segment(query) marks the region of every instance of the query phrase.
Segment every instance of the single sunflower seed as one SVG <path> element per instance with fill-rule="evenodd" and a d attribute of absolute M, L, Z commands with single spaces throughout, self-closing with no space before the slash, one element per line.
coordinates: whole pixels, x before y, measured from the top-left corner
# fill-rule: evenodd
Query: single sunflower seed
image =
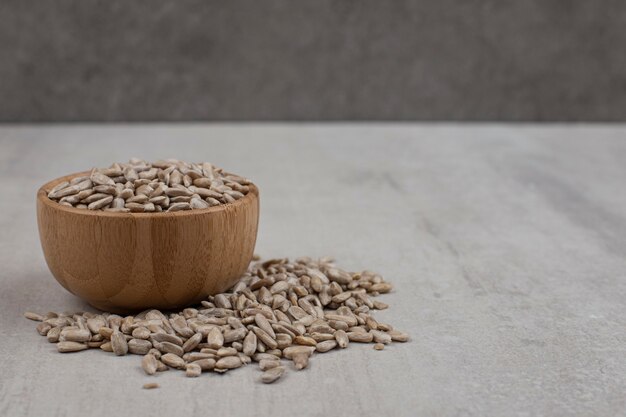
<path fill-rule="evenodd" d="M 59 352 L 64 353 L 76 352 L 88 349 L 88 346 L 82 343 L 71 341 L 62 341 L 57 343 L 57 348 Z"/>
<path fill-rule="evenodd" d="M 142 361 L 142 367 L 144 371 L 147 375 L 153 375 L 157 372 L 158 364 L 157 360 L 154 355 L 150 354 L 147 354 L 143 356 Z"/>
<path fill-rule="evenodd" d="M 285 371 L 285 368 L 282 366 L 277 366 L 272 368 L 265 370 L 261 377 L 261 381 L 266 384 L 269 384 L 274 382 L 281 378 Z"/>

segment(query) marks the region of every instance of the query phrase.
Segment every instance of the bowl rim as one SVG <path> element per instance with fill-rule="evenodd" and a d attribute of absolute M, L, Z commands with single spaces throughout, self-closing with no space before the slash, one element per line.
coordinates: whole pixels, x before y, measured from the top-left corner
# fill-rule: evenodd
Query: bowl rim
<path fill-rule="evenodd" d="M 69 181 L 76 177 L 89 175 L 92 171 L 84 171 L 59 177 L 44 184 L 37 190 L 37 199 L 40 203 L 44 204 L 53 209 L 79 215 L 119 218 L 151 218 L 175 216 L 179 217 L 184 216 L 191 216 L 203 214 L 209 214 L 231 209 L 238 206 L 247 203 L 254 195 L 257 199 L 259 194 L 258 187 L 252 182 L 248 185 L 249 191 L 244 197 L 231 203 L 222 204 L 203 209 L 184 210 L 173 212 L 155 212 L 151 213 L 133 212 L 112 212 L 101 210 L 95 210 L 81 209 L 62 205 L 48 197 L 49 190 L 58 184 L 64 181 Z"/>

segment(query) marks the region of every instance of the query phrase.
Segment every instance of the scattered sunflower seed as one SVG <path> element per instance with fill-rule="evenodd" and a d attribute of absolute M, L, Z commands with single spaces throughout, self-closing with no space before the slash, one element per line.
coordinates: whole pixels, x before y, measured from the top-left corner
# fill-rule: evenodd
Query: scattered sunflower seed
<path fill-rule="evenodd" d="M 57 343 L 57 348 L 59 352 L 63 353 L 76 352 L 88 349 L 89 347 L 86 345 L 82 343 L 70 341 L 62 341 Z"/>
<path fill-rule="evenodd" d="M 142 359 L 142 367 L 145 373 L 149 375 L 154 375 L 157 371 L 158 365 L 157 360 L 154 355 L 150 354 L 146 354 Z"/>
<path fill-rule="evenodd" d="M 196 377 L 200 376 L 202 371 L 201 367 L 198 364 L 192 363 L 186 365 L 186 376 L 189 377 Z"/>
<path fill-rule="evenodd" d="M 381 350 L 388 343 L 409 341 L 409 335 L 377 320 L 371 314 L 375 310 L 389 307 L 370 297 L 390 291 L 392 286 L 379 275 L 371 271 L 349 272 L 337 267 L 331 258 L 300 258 L 292 262 L 286 259 L 274 259 L 252 263 L 239 282 L 227 292 L 209 297 L 198 306 L 167 314 L 155 309 L 124 317 L 108 313 L 24 313 L 25 318 L 37 321 L 37 331 L 51 343 L 56 343 L 59 352 L 74 352 L 95 348 L 121 356 L 130 353 L 142 355 L 141 367 L 148 376 L 170 369 L 183 369 L 188 377 L 197 377 L 203 372 L 224 373 L 255 361 L 263 372 L 261 382 L 272 383 L 281 377 L 286 369 L 281 360 L 291 360 L 296 370 L 308 368 L 312 355 L 350 346 L 350 342 L 375 343 L 374 349 Z M 152 173 L 143 174 L 151 169 L 157 169 L 156 179 L 166 178 L 170 186 L 177 190 L 184 186 L 186 176 L 191 187 L 207 186 L 218 190 L 226 183 L 217 171 L 206 177 L 205 166 L 197 170 L 192 166 L 178 173 L 168 162 L 150 164 L 139 161 L 128 167 L 114 167 L 100 174 L 124 172 L 125 180 L 135 177 L 143 193 L 166 193 L 168 188 L 150 185 Z M 100 188 L 86 196 L 105 191 L 105 187 L 115 187 L 97 175 L 67 185 L 87 189 L 95 184 Z M 159 384 L 146 384 L 147 389 L 156 388 Z M 61 188 L 51 193 L 56 196 L 66 188 Z M 250 184 L 240 179 L 239 186 Z M 173 191 L 185 198 L 184 192 Z M 80 190 L 67 196 L 80 194 Z"/>
<path fill-rule="evenodd" d="M 272 383 L 276 381 L 284 374 L 285 370 L 285 368 L 281 366 L 277 366 L 267 370 L 263 373 L 261 377 L 261 381 L 266 384 L 268 384 Z"/>

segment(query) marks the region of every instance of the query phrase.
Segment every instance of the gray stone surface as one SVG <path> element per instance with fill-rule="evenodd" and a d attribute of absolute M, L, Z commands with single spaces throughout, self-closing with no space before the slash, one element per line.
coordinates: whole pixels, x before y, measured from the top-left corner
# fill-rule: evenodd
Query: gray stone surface
<path fill-rule="evenodd" d="M 155 416 L 159 415 L 386 416 L 616 416 L 625 414 L 626 366 L 626 194 L 624 190 L 626 147 L 624 126 L 416 125 L 206 125 L 1 127 L 0 135 L 0 416 Z M 34 323 L 21 317 L 23 310 L 72 310 L 86 307 L 56 283 L 46 267 L 38 242 L 33 198 L 39 185 L 52 178 L 134 155 L 149 158 L 208 159 L 255 179 L 261 190 L 261 223 L 257 251 L 265 256 L 334 255 L 347 267 L 377 269 L 395 284 L 395 291 L 381 298 L 392 306 L 377 317 L 411 333 L 413 340 L 378 352 L 365 345 L 314 357 L 309 371 L 291 372 L 274 387 L 258 383 L 259 372 L 253 366 L 224 376 L 208 375 L 191 380 L 172 370 L 155 378 L 162 389 L 147 392 L 140 387 L 151 379 L 142 374 L 137 356 L 118 358 L 99 352 L 60 355 L 34 329 Z"/>
<path fill-rule="evenodd" d="M 288 120 L 439 120 L 624 121 L 626 103 L 626 62 L 623 47 L 626 43 L 626 2 L 618 0 L 585 1 L 533 0 L 428 1 L 332 0 L 299 1 L 289 0 L 133 0 L 59 0 L 52 2 L 33 0 L 3 0 L 0 5 L 0 121 L 61 121 Z"/>

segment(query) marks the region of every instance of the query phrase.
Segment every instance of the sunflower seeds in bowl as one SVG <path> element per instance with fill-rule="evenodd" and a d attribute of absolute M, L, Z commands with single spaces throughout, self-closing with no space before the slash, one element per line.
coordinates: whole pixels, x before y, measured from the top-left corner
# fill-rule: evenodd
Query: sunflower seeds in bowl
<path fill-rule="evenodd" d="M 113 212 L 134 212 L 147 213 L 201 209 L 234 202 L 244 197 L 249 191 L 250 181 L 240 176 L 228 173 L 208 162 L 198 163 L 189 163 L 174 159 L 161 160 L 153 162 L 133 158 L 127 163 L 115 163 L 107 168 L 95 168 L 87 175 L 76 177 L 69 181 L 62 182 L 48 191 L 48 197 L 62 205 L 89 210 L 101 210 Z"/>

